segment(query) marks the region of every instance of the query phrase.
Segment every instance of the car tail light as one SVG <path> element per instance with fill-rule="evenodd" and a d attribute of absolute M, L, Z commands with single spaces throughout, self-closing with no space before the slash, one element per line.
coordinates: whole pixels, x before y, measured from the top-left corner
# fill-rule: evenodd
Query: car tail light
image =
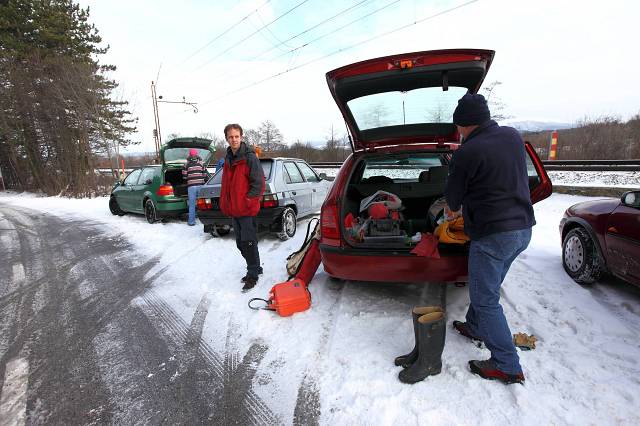
<path fill-rule="evenodd" d="M 212 204 L 211 199 L 205 198 L 198 198 L 196 201 L 196 206 L 197 210 L 211 210 L 212 208 Z"/>
<path fill-rule="evenodd" d="M 174 195 L 173 186 L 169 184 L 164 184 L 166 185 L 161 185 L 158 189 L 156 193 L 157 196 L 169 196 Z"/>
<path fill-rule="evenodd" d="M 340 246 L 340 224 L 338 214 L 338 206 L 335 204 L 326 204 L 321 211 L 321 240 L 323 244 L 334 246 Z"/>
<path fill-rule="evenodd" d="M 270 208 L 277 207 L 278 205 L 278 199 L 276 194 L 265 194 L 262 199 L 261 204 L 261 208 Z"/>

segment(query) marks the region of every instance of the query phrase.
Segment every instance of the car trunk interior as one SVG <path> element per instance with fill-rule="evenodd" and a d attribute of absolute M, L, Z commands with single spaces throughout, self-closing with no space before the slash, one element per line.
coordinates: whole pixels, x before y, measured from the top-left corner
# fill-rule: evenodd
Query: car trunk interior
<path fill-rule="evenodd" d="M 401 251 L 410 251 L 418 244 L 410 238 L 418 233 L 433 233 L 438 221 L 442 217 L 444 206 L 444 192 L 448 169 L 446 164 L 439 163 L 417 167 L 413 165 L 404 166 L 400 165 L 367 167 L 367 159 L 363 158 L 355 167 L 343 199 L 341 216 L 343 221 L 343 228 L 346 241 L 354 248 Z M 390 211 L 389 217 L 378 219 L 371 218 L 368 209 L 361 211 L 361 202 L 379 191 L 383 191 L 396 195 L 401 201 L 402 205 L 397 215 Z M 468 252 L 468 244 L 441 244 L 439 248 L 440 254 Z M 350 215 L 356 225 L 351 227 L 345 226 L 345 218 Z M 447 162 L 444 155 L 440 161 Z"/>
<path fill-rule="evenodd" d="M 182 168 L 176 168 L 174 169 L 167 169 L 165 172 L 165 183 L 171 184 L 173 187 L 175 197 L 176 196 L 187 196 L 187 184 L 182 175 Z"/>

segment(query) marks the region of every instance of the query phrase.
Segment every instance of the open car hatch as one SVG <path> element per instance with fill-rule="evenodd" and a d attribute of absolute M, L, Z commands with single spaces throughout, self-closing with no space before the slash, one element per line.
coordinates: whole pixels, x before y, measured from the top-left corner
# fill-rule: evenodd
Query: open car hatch
<path fill-rule="evenodd" d="M 359 150 L 383 146 L 432 142 L 457 142 L 457 130 L 451 119 L 458 99 L 468 92 L 477 93 L 492 62 L 494 51 L 473 49 L 452 49 L 410 53 L 372 59 L 345 66 L 328 72 L 326 76 L 330 91 L 342 113 L 353 139 L 354 149 Z"/>

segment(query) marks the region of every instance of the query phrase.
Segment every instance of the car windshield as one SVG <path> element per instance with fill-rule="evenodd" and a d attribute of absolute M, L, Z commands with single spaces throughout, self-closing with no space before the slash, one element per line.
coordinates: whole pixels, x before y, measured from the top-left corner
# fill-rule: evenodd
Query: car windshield
<path fill-rule="evenodd" d="M 389 126 L 430 123 L 453 123 L 452 116 L 458 101 L 468 90 L 463 87 L 449 87 L 446 92 L 440 87 L 427 87 L 404 92 L 384 92 L 353 99 L 347 103 L 359 129 L 364 130 Z"/>
<path fill-rule="evenodd" d="M 364 181 L 379 182 L 385 180 L 389 182 L 409 181 L 418 182 L 421 173 L 428 170 L 433 167 L 443 165 L 443 160 L 440 154 L 414 154 L 392 157 L 380 157 L 368 160 L 365 166 L 361 180 Z"/>
<path fill-rule="evenodd" d="M 164 150 L 164 162 L 170 162 L 181 161 L 185 163 L 191 149 L 196 149 L 200 158 L 204 161 L 208 160 L 211 155 L 210 151 L 206 149 L 190 148 L 172 148 Z"/>
<path fill-rule="evenodd" d="M 273 160 L 269 159 L 261 159 L 260 161 L 263 171 L 265 178 L 265 180 L 269 180 L 270 177 Z M 222 168 L 215 173 L 207 183 L 207 185 L 221 184 L 222 180 Z"/>

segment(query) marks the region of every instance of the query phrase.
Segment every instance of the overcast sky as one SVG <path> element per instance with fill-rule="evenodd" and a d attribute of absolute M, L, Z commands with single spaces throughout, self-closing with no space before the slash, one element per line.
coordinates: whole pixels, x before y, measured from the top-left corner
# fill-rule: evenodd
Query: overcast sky
<path fill-rule="evenodd" d="M 142 143 L 133 150 L 154 151 L 152 132 L 154 125 L 150 87 L 151 81 L 158 80 L 157 93 L 167 100 L 185 100 L 198 103 L 198 113 L 183 105 L 159 104 L 162 137 L 174 133 L 187 136 L 210 132 L 221 136 L 224 124 L 235 121 L 247 128 L 257 127 L 263 120 L 272 120 L 282 132 L 287 142 L 324 140 L 332 124 L 344 133 L 344 123 L 326 85 L 325 72 L 356 61 L 398 53 L 447 48 L 479 48 L 496 50 L 496 56 L 485 82 L 500 81 L 496 94 L 502 99 L 514 120 L 534 120 L 572 123 L 588 116 L 615 115 L 625 120 L 640 111 L 640 87 L 638 83 L 640 26 L 640 1 L 599 1 L 433 0 L 246 0 L 242 1 L 82 0 L 79 4 L 90 7 L 90 18 L 111 50 L 99 60 L 119 67 L 113 76 L 121 85 L 117 95 L 130 102 L 132 111 L 139 118 L 138 133 L 131 136 Z M 415 25 L 368 42 L 362 42 L 423 19 Z M 257 84 L 253 84 L 280 73 L 284 74 Z"/>

